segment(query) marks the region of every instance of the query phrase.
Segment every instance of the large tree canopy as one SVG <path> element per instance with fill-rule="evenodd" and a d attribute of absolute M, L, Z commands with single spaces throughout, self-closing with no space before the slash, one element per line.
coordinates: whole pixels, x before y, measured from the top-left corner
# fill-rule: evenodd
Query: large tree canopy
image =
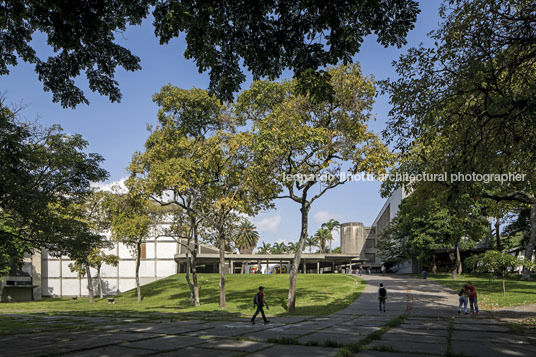
<path fill-rule="evenodd" d="M 90 233 L 87 226 L 73 208 L 82 202 L 90 190 L 90 183 L 107 178 L 107 172 L 99 166 L 102 159 L 101 155 L 83 152 L 88 144 L 80 135 L 66 135 L 59 126 L 44 128 L 22 123 L 17 120 L 18 113 L 7 108 L 0 103 L 0 273 L 8 267 L 11 261 L 20 258 L 24 252 L 29 252 L 35 248 L 45 248 L 63 254 L 78 249 L 78 245 L 83 243 L 83 236 Z"/>
<path fill-rule="evenodd" d="M 419 11 L 415 0 L 373 0 L 331 1 L 275 0 L 256 2 L 239 1 L 143 0 L 77 1 L 55 0 L 34 1 L 28 0 L 0 1 L 0 75 L 9 74 L 9 66 L 14 66 L 20 60 L 33 64 L 44 89 L 52 92 L 54 101 L 67 108 L 89 102 L 82 91 L 75 83 L 74 79 L 85 72 L 91 90 L 109 97 L 111 101 L 118 101 L 122 98 L 114 74 L 118 66 L 130 71 L 140 69 L 139 58 L 117 43 L 116 34 L 126 29 L 127 25 L 138 25 L 148 15 L 154 4 L 154 32 L 163 44 L 184 33 L 187 45 L 184 57 L 195 60 L 200 72 L 209 71 L 211 91 L 223 100 L 231 100 L 245 78 L 240 63 L 247 67 L 256 79 L 263 77 L 276 78 L 286 69 L 294 70 L 297 74 L 341 61 L 350 62 L 353 55 L 357 53 L 365 36 L 375 34 L 382 45 L 403 45 L 408 31 L 412 28 Z M 54 54 L 45 60 L 36 53 L 32 40 L 35 33 L 43 33 Z"/>
<path fill-rule="evenodd" d="M 536 2 L 527 0 L 487 0 L 483 1 L 451 0 L 446 3 L 441 12 L 444 20 L 439 29 L 431 33 L 436 45 L 431 48 L 412 48 L 394 65 L 400 78 L 384 86 L 389 93 L 393 107 L 385 134 L 401 153 L 399 171 L 414 173 L 482 174 L 524 173 L 523 179 L 493 180 L 452 180 L 444 182 L 451 202 L 465 194 L 476 198 L 515 202 L 519 205 L 532 205 L 531 221 L 532 231 L 527 247 L 526 258 L 531 259 L 536 241 L 536 177 L 534 169 L 536 162 L 536 86 Z"/>

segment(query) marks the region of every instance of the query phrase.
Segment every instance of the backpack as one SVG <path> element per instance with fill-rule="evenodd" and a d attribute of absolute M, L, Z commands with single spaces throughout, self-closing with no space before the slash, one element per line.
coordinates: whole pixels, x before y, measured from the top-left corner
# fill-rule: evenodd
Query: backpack
<path fill-rule="evenodd" d="M 255 294 L 254 301 L 253 300 L 254 307 L 258 305 L 259 303 L 259 298 L 258 294 L 259 293 Z"/>
<path fill-rule="evenodd" d="M 379 296 L 382 297 L 386 297 L 386 289 L 382 287 L 382 288 L 379 289 Z"/>

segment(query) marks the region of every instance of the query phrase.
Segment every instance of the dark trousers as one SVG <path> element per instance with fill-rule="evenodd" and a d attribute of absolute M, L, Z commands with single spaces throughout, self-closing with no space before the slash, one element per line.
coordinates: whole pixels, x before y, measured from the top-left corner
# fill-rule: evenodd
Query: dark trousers
<path fill-rule="evenodd" d="M 385 310 L 385 306 L 386 298 L 384 297 L 380 297 L 378 298 L 379 302 L 379 305 L 380 311 L 386 311 Z M 382 309 L 382 304 L 383 306 L 383 310 Z"/>
<path fill-rule="evenodd" d="M 263 309 L 263 305 L 257 305 L 257 309 L 255 313 L 251 319 L 252 322 L 255 321 L 256 317 L 259 313 L 260 312 L 262 316 L 264 321 L 266 322 L 267 320 Z"/>

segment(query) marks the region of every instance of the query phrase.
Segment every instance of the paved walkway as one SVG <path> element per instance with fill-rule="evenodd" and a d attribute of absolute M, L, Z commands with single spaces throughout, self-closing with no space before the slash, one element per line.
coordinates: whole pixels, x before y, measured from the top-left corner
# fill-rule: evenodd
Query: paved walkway
<path fill-rule="evenodd" d="M 455 292 L 435 282 L 410 277 L 366 275 L 367 287 L 355 302 L 343 310 L 325 317 L 294 317 L 274 318 L 268 326 L 261 323 L 252 326 L 246 319 L 237 319 L 230 321 L 208 322 L 201 320 L 177 321 L 143 321 L 139 319 L 111 318 L 104 317 L 44 316 L 52 326 L 58 324 L 65 326 L 90 325 L 92 329 L 66 329 L 55 331 L 0 336 L 0 356 L 37 356 L 56 355 L 83 356 L 208 356 L 334 356 L 340 346 L 357 343 L 376 331 L 384 332 L 380 339 L 373 339 L 357 356 L 384 356 L 391 357 L 418 354 L 424 356 L 452 355 L 477 356 L 533 356 L 536 349 L 536 331 L 525 331 L 523 336 L 514 334 L 506 325 L 489 314 L 483 313 L 478 318 L 467 315 L 457 316 L 457 296 Z M 388 291 L 386 313 L 379 311 L 376 293 L 380 282 L 384 283 Z M 403 323 L 386 331 L 382 327 L 391 320 L 402 315 L 406 317 Z M 21 319 L 32 319 L 24 315 L 14 315 Z"/>

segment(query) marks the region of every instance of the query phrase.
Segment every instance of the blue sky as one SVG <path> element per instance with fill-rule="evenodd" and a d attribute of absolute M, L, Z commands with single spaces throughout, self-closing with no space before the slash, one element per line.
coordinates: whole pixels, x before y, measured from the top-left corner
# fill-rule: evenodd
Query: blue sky
<path fill-rule="evenodd" d="M 100 153 L 106 160 L 103 165 L 110 173 L 110 182 L 126 177 L 126 168 L 134 152 L 142 149 L 147 136 L 146 124 L 155 124 L 157 107 L 151 100 L 152 95 L 167 83 L 184 88 L 208 88 L 208 75 L 199 73 L 193 61 L 184 59 L 185 44 L 182 38 L 172 40 L 168 45 L 160 46 L 153 32 L 152 19 L 146 19 L 141 26 L 131 27 L 118 36 L 118 41 L 141 58 L 142 71 L 129 72 L 119 69 L 116 74 L 123 96 L 121 103 L 110 103 L 108 99 L 90 91 L 84 77 L 76 81 L 84 91 L 90 102 L 89 106 L 81 105 L 75 109 L 66 109 L 51 101 L 51 94 L 44 92 L 32 66 L 22 62 L 12 69 L 9 75 L 0 77 L 0 91 L 6 94 L 8 102 L 27 105 L 22 115 L 29 120 L 39 119 L 43 125 L 60 124 L 67 133 L 80 133 L 89 143 L 88 151 Z M 379 196 L 379 182 L 350 182 L 328 192 L 313 204 L 310 215 L 309 233 L 313 233 L 325 221 L 334 218 L 342 222 L 359 221 L 367 225 L 371 224 L 385 201 Z M 408 45 L 402 48 L 385 48 L 377 43 L 373 36 L 367 37 L 355 59 L 360 62 L 364 73 L 381 79 L 397 77 L 391 65 L 407 48 L 416 46 L 420 43 L 429 43 L 426 34 L 437 27 L 439 21 L 438 10 L 441 0 L 422 0 L 420 6 L 421 10 L 415 27 L 407 37 Z M 287 199 L 276 201 L 276 210 L 264 212 L 253 219 L 263 240 L 272 243 L 278 241 L 298 241 L 300 226 L 299 205 Z M 378 119 L 368 125 L 378 133 L 384 128 L 389 109 L 388 98 L 378 96 L 373 110 Z M 44 56 L 50 51 L 44 44 L 44 37 L 35 36 L 34 43 L 39 55 Z M 248 81 L 242 88 L 248 88 L 251 79 L 248 75 Z M 337 237 L 334 247 L 339 245 Z"/>

